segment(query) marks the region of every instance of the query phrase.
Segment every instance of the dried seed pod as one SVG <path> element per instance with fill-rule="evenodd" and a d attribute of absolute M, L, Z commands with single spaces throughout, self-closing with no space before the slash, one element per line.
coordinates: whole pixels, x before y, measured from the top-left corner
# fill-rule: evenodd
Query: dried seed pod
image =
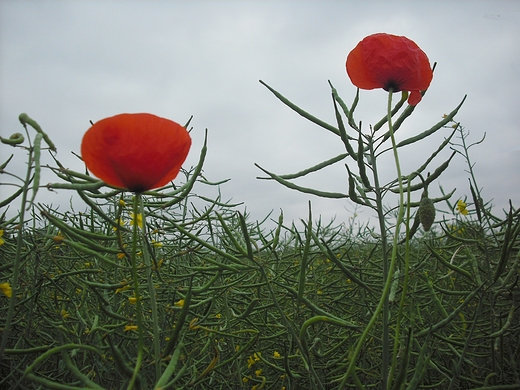
<path fill-rule="evenodd" d="M 435 219 L 435 207 L 432 200 L 426 196 L 421 199 L 421 202 L 418 211 L 418 215 L 423 228 L 425 231 L 429 231 Z"/>

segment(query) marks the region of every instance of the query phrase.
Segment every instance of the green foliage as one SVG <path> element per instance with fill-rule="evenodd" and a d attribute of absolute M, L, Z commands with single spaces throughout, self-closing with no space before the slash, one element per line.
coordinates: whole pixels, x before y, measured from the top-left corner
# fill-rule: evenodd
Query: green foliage
<path fill-rule="evenodd" d="M 115 190 L 102 191 L 102 183 L 90 177 L 58 167 L 52 169 L 62 181 L 49 186 L 74 188 L 87 205 L 86 211 L 60 211 L 52 207 L 32 203 L 28 195 L 36 192 L 34 175 L 40 175 L 41 143 L 23 146 L 29 155 L 27 176 L 2 206 L 19 207 L 19 212 L 10 219 L 5 212 L 0 221 L 0 283 L 9 283 L 13 291 L 11 299 L 0 292 L 0 388 L 197 389 L 306 389 L 379 388 L 381 384 L 383 335 L 387 330 L 389 352 L 387 385 L 394 389 L 435 388 L 513 388 L 519 384 L 520 338 L 519 305 L 520 213 L 512 207 L 503 218 L 495 216 L 483 202 L 468 203 L 469 215 L 434 223 L 430 233 L 386 246 L 371 226 L 358 226 L 354 217 L 350 224 L 326 224 L 310 215 L 299 224 L 285 222 L 282 212 L 272 230 L 263 222 L 251 221 L 229 202 L 195 195 L 198 185 L 212 185 L 201 175 L 206 149 L 204 144 L 199 165 L 185 173 L 185 184 L 143 194 L 142 198 Z M 361 135 L 352 142 L 357 159 L 352 168 L 353 191 L 365 205 L 381 206 L 381 199 L 370 198 L 382 188 L 357 163 L 368 150 L 360 149 Z M 387 280 L 388 252 L 395 250 L 395 272 L 388 272 L 388 318 L 376 315 Z M 472 198 L 480 198 L 475 180 L 471 181 Z M 312 117 L 321 127 L 343 132 Z M 354 124 L 352 110 L 347 110 L 347 122 Z M 292 180 L 269 173 L 272 179 Z M 456 209 L 444 198 L 451 214 Z M 412 219 L 410 206 L 404 221 Z M 354 140 L 343 134 L 346 143 Z M 395 188 L 395 181 L 384 188 Z"/>

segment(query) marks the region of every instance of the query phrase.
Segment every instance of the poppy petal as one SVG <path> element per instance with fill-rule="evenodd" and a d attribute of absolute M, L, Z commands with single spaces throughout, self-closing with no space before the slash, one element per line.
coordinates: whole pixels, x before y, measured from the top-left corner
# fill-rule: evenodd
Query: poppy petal
<path fill-rule="evenodd" d="M 101 120 L 92 126 L 84 135 L 81 148 L 82 156 L 85 163 L 90 171 L 108 184 L 136 192 L 140 192 L 163 186 L 175 178 L 187 156 L 191 145 L 191 138 L 185 128 L 175 122 L 149 114 L 122 114 Z"/>
<path fill-rule="evenodd" d="M 411 91 L 408 100 L 408 104 L 412 106 L 414 106 L 418 104 L 422 99 L 422 96 L 420 91 Z"/>
<path fill-rule="evenodd" d="M 421 99 L 415 92 L 422 91 L 428 88 L 433 77 L 433 73 L 428 58 L 415 42 L 405 37 L 382 33 L 366 36 L 347 56 L 346 69 L 352 83 L 361 89 L 370 89 L 381 88 L 388 91 L 398 92 L 403 90 L 413 92 L 408 102 L 417 104 Z"/>

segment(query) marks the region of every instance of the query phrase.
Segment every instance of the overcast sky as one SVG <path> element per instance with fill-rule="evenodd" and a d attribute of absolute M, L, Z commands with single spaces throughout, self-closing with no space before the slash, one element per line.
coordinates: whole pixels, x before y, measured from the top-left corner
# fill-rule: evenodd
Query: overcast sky
<path fill-rule="evenodd" d="M 297 172 L 343 152 L 342 144 L 334 134 L 311 124 L 282 104 L 258 80 L 263 80 L 298 105 L 329 123 L 336 123 L 327 80 L 331 81 L 346 102 L 351 102 L 356 91 L 345 72 L 345 57 L 363 37 L 380 31 L 405 36 L 415 41 L 437 65 L 430 89 L 397 136 L 398 140 L 429 128 L 469 95 L 457 118 L 470 132 L 469 142 L 477 142 L 487 133 L 485 142 L 471 149 L 475 170 L 486 201 L 493 199 L 497 215 L 510 198 L 518 208 L 520 201 L 520 1 L 194 1 L 92 1 L 0 0 L 0 133 L 4 138 L 22 130 L 17 116 L 24 111 L 37 121 L 57 144 L 59 160 L 68 167 L 82 172 L 83 165 L 71 152 L 79 153 L 81 138 L 92 122 L 123 112 L 149 112 L 184 124 L 193 115 L 193 146 L 185 166 L 196 165 L 206 127 L 209 135 L 209 150 L 204 175 L 210 180 L 232 179 L 221 187 L 224 200 L 243 202 L 254 219 L 260 219 L 272 210 L 283 209 L 287 220 L 306 218 L 308 200 L 312 201 L 314 216 L 321 214 L 326 222 L 336 215 L 338 223 L 348 220 L 356 210 L 348 200 L 324 200 L 290 190 L 276 183 L 255 178 L 263 175 L 254 163 L 278 174 Z M 440 196 L 439 184 L 448 192 L 457 187 L 453 200 L 470 195 L 465 163 L 458 155 L 440 180 L 430 186 L 430 196 Z M 381 90 L 361 91 L 357 119 L 367 127 L 385 115 L 387 94 Z M 296 182 L 325 191 L 347 192 L 347 178 L 342 163 Z M 405 174 L 417 168 L 449 132 L 445 130 L 436 137 L 400 151 Z M 39 201 L 66 205 L 72 193 L 41 191 Z M 0 149 L 2 163 L 13 150 L 1 144 Z M 395 176 L 395 168 L 389 163 L 384 172 L 389 180 Z M 431 171 L 449 155 L 448 151 L 432 164 Z M 370 211 L 356 211 L 364 219 L 371 217 Z M 11 191 L 0 185 L 0 199 Z M 201 184 L 194 191 L 208 193 Z M 15 163 L 23 169 L 23 158 Z"/>

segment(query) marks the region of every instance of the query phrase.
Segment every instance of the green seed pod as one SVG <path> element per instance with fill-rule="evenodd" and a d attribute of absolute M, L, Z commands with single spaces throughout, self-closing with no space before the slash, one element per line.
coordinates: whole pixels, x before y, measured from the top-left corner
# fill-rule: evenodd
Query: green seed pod
<path fill-rule="evenodd" d="M 0 165 L 0 173 L 5 173 L 3 172 L 4 170 L 7 166 L 13 157 L 14 155 L 13 153 L 5 162 Z"/>
<path fill-rule="evenodd" d="M 422 198 L 418 211 L 419 218 L 423 228 L 425 231 L 429 231 L 435 219 L 435 207 L 432 200 L 426 196 Z"/>
<path fill-rule="evenodd" d="M 41 128 L 38 123 L 29 117 L 26 113 L 23 113 L 19 115 L 19 120 L 24 127 L 27 128 L 27 125 L 31 126 L 37 133 L 42 134 L 44 140 L 52 151 L 56 152 L 56 148 L 55 146 L 48 136 Z"/>
<path fill-rule="evenodd" d="M 0 141 L 5 144 L 13 145 L 17 145 L 23 143 L 24 141 L 24 136 L 20 133 L 13 133 L 8 139 L 0 137 Z"/>

